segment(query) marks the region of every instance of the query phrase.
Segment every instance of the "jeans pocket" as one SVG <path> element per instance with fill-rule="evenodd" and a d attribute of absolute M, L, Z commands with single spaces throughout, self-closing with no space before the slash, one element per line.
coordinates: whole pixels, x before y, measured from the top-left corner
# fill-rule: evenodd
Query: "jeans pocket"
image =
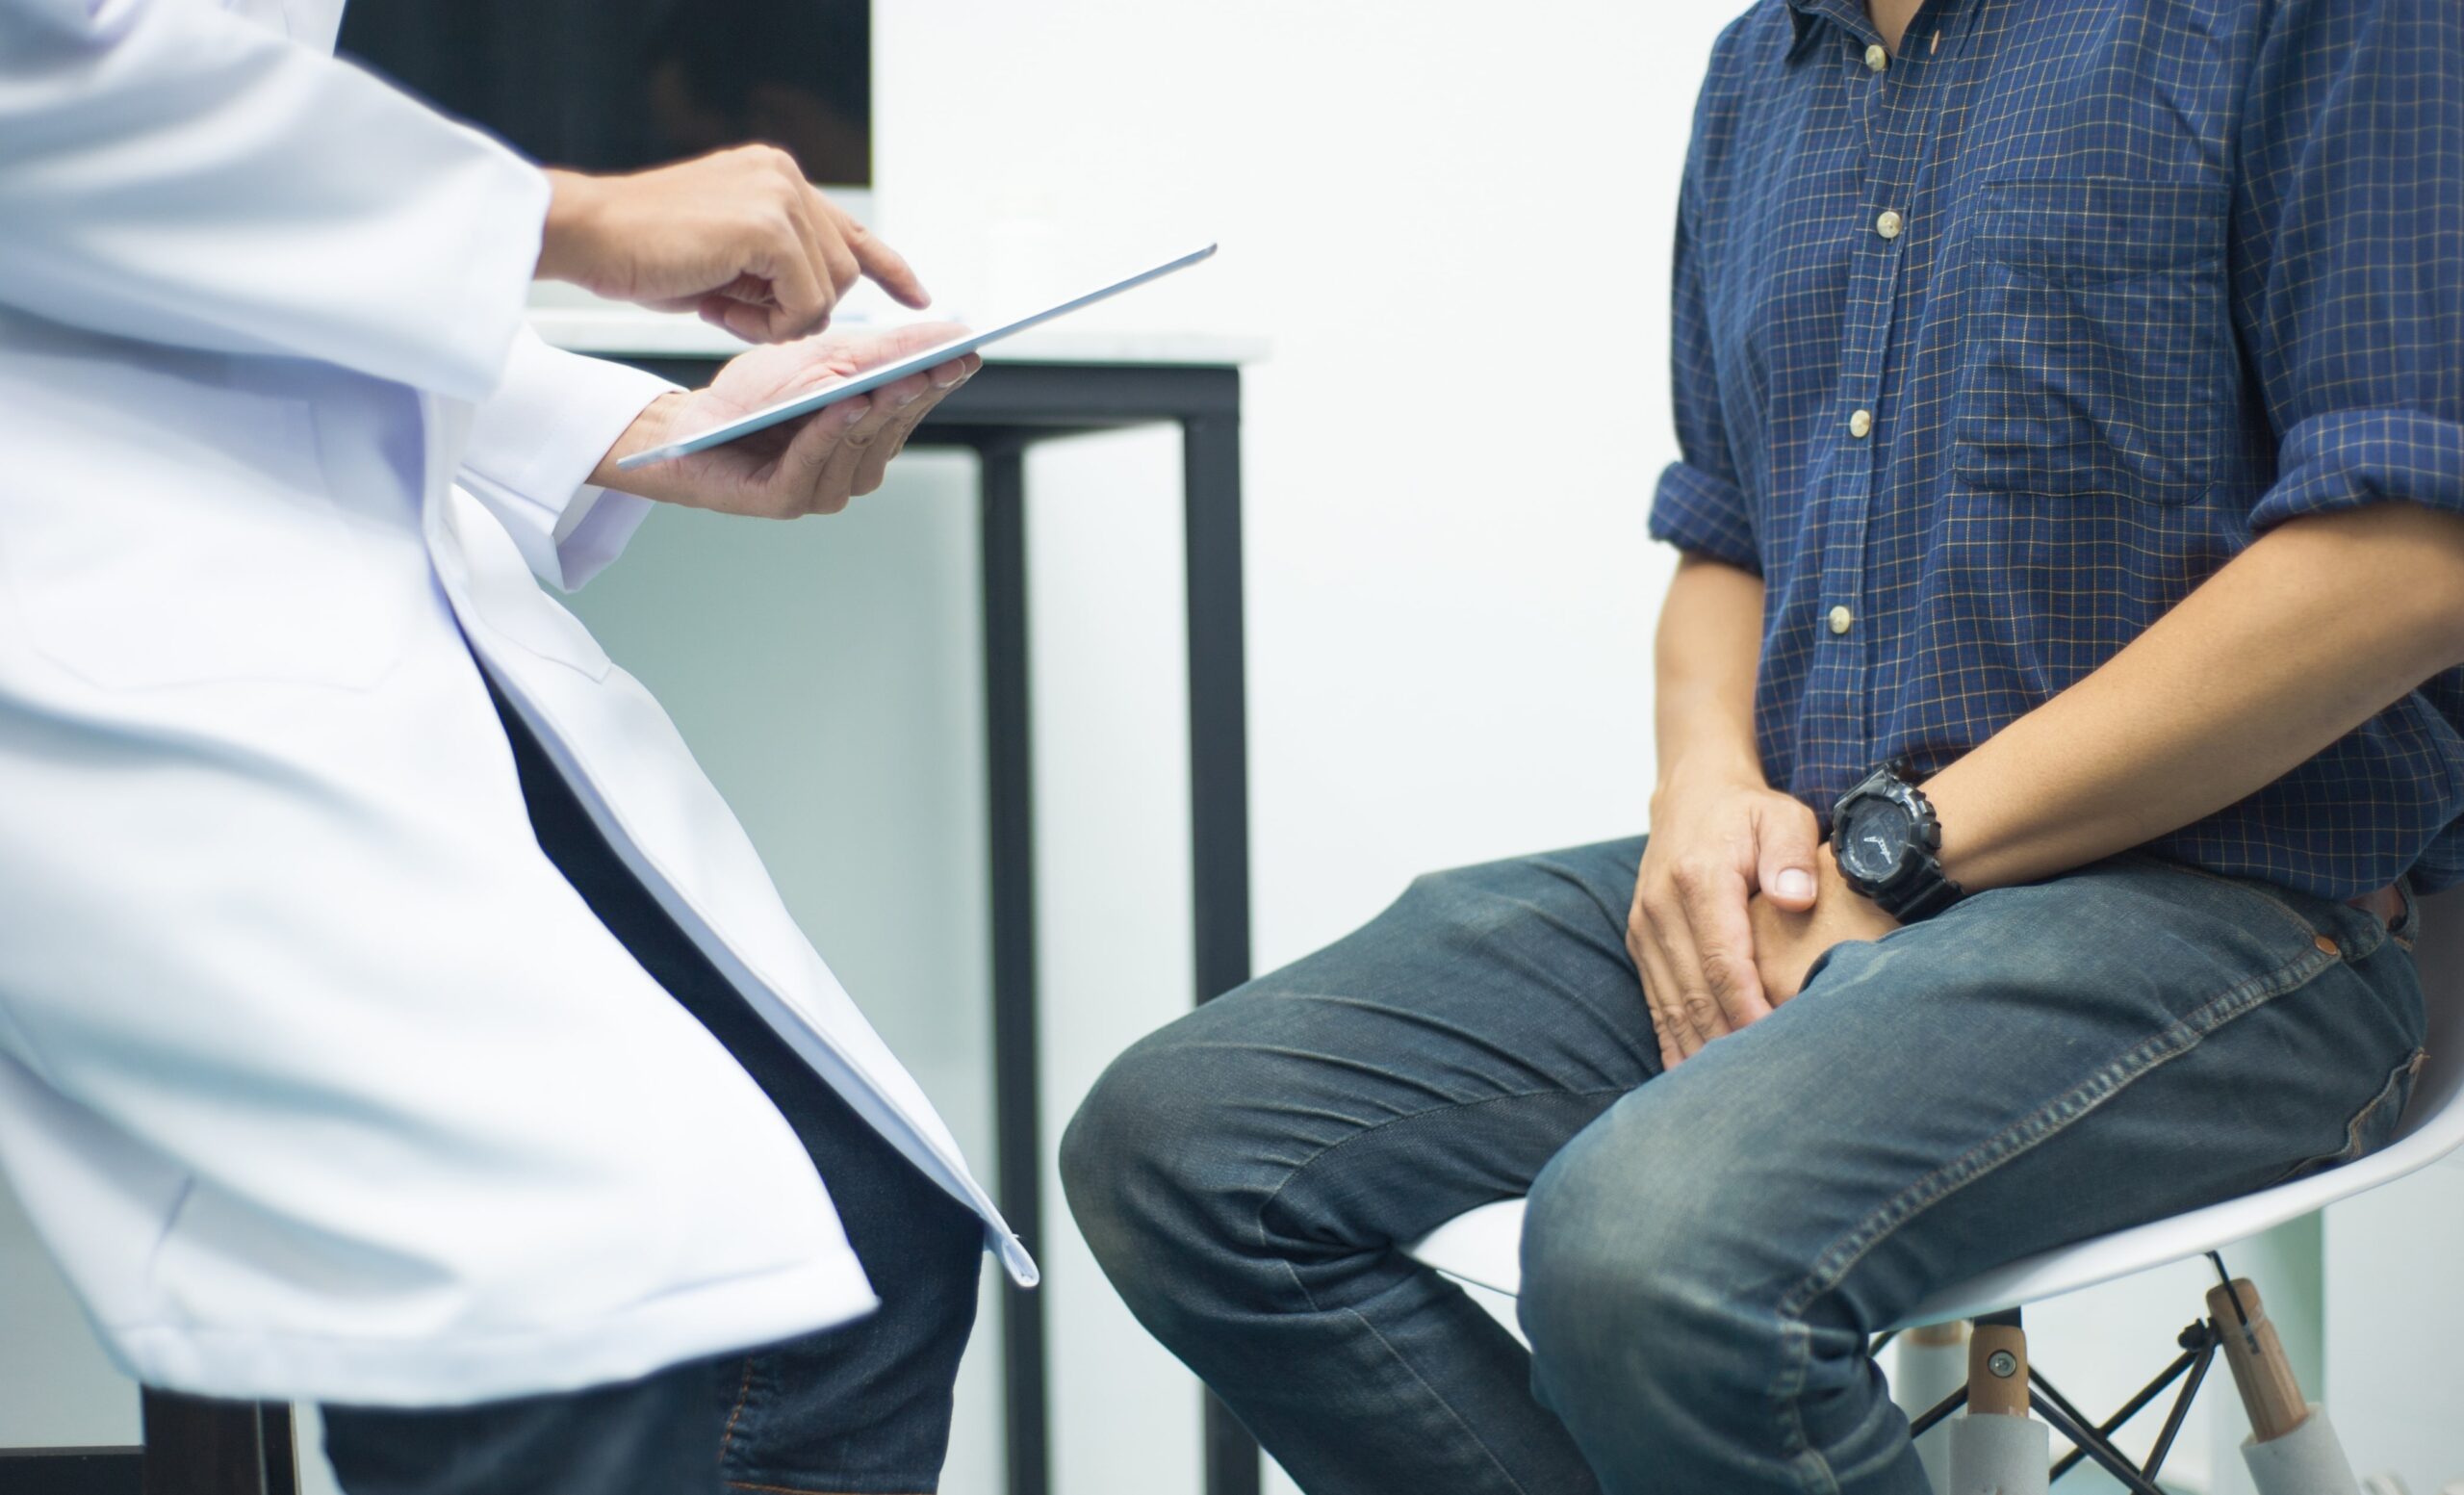
<path fill-rule="evenodd" d="M 2382 1148 L 2396 1137 L 2415 1082 L 2426 1057 L 2426 1050 L 2417 1049 L 2392 1070 L 2383 1088 L 2348 1121 L 2343 1145 L 2338 1150 L 2307 1158 L 2294 1165 L 2274 1182 L 2279 1184 L 2294 1181 L 2364 1157 Z"/>
<path fill-rule="evenodd" d="M 2038 178 L 1985 185 L 1964 245 L 1972 256 L 1962 364 L 1953 420 L 1955 476 L 1970 493 L 2034 501 L 2143 501 L 2180 506 L 2202 499 L 2217 477 L 2235 403 L 2236 370 L 2225 293 L 2224 200 L 2213 184 L 2090 178 Z"/>

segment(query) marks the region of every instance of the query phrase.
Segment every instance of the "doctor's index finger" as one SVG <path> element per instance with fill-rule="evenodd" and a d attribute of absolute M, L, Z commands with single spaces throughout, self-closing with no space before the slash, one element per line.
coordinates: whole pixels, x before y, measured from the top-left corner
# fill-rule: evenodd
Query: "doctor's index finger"
<path fill-rule="evenodd" d="M 931 296 L 904 256 L 817 191 L 814 195 L 821 211 L 834 223 L 841 239 L 863 275 L 879 284 L 896 299 L 911 308 L 921 309 L 931 304 Z"/>

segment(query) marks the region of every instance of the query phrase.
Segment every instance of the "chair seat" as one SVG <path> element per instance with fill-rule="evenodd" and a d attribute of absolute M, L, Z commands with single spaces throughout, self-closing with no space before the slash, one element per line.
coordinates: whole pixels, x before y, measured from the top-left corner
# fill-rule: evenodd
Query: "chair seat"
<path fill-rule="evenodd" d="M 1972 1317 L 2055 1297 L 2223 1248 L 2426 1167 L 2464 1145 L 2464 888 L 2424 901 L 2424 934 L 2418 953 L 2429 1017 L 2428 1052 L 2399 1133 L 2390 1145 L 2366 1158 L 2269 1190 L 2059 1249 L 2002 1267 L 1936 1293 L 1908 1314 L 1899 1328 Z M 1510 1296 L 1519 1293 L 1524 1199 L 1500 1200 L 1458 1216 L 1405 1249 L 1407 1253 L 1450 1276 Z"/>

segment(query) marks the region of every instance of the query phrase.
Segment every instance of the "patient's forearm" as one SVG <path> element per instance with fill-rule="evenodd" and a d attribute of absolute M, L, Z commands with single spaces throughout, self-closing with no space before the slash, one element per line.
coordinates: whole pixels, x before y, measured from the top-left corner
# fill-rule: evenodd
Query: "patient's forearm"
<path fill-rule="evenodd" d="M 1682 559 L 1667 595 L 1656 634 L 1655 709 L 1659 782 L 1663 785 L 1679 771 L 1742 775 L 1760 784 L 1761 774 L 1752 717 L 1764 597 L 1761 578 L 1718 561 L 1690 555 Z"/>
<path fill-rule="evenodd" d="M 2260 539 L 2107 663 L 1942 770 L 1925 786 L 1943 821 L 1945 870 L 1969 890 L 2035 880 L 2130 848 L 2220 810 L 2274 781 L 2464 656 L 2464 518 L 2400 502 L 2290 522 Z"/>

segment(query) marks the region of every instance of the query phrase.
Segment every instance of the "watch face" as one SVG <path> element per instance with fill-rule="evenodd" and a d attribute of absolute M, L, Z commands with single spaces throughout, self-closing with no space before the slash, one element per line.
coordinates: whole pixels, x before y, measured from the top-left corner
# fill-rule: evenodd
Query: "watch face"
<path fill-rule="evenodd" d="M 1885 883 L 1899 870 L 1910 845 L 1914 821 L 1903 808 L 1888 801 L 1868 801 L 1858 809 L 1850 822 L 1839 856 L 1843 870 L 1852 878 L 1870 885 Z"/>

